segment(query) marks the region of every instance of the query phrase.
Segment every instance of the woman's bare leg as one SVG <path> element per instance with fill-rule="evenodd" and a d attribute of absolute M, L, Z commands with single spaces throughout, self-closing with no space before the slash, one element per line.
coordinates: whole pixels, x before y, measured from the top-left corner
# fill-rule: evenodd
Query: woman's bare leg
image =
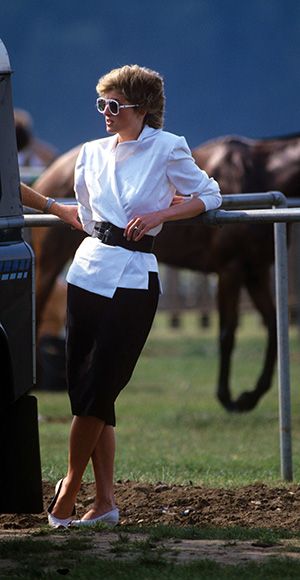
<path fill-rule="evenodd" d="M 85 417 L 75 416 L 72 421 L 69 444 L 69 454 L 68 471 L 63 483 L 61 491 L 52 512 L 55 517 L 63 519 L 71 515 L 80 487 L 83 474 L 96 446 L 100 436 L 105 426 L 103 421 L 95 417 L 89 416 Z"/>
<path fill-rule="evenodd" d="M 113 487 L 114 467 L 115 445 L 115 434 L 114 427 L 106 424 L 99 437 L 95 448 L 92 454 L 92 460 L 96 486 L 96 495 L 94 503 L 91 509 L 86 513 L 82 519 L 92 519 L 101 515 L 115 508 L 114 492 Z"/>

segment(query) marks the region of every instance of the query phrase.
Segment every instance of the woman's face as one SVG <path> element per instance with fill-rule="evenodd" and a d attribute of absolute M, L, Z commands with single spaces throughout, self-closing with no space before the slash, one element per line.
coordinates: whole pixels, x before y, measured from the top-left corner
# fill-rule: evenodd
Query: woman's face
<path fill-rule="evenodd" d="M 145 114 L 140 112 L 138 108 L 119 108 L 119 115 L 114 115 L 110 112 L 108 104 L 106 106 L 103 113 L 107 132 L 113 134 L 119 134 L 119 141 L 122 141 L 136 139 L 140 133 L 143 127 L 143 123 Z M 116 91 L 112 91 L 101 96 L 107 99 L 114 99 L 121 105 L 131 104 L 126 100 L 122 94 Z"/>

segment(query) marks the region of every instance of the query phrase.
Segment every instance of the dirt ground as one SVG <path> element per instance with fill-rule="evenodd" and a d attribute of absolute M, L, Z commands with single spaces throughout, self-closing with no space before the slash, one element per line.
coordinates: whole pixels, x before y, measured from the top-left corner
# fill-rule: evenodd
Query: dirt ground
<path fill-rule="evenodd" d="M 162 483 L 152 484 L 135 483 L 130 481 L 116 482 L 115 488 L 117 504 L 121 513 L 120 525 L 137 524 L 150 525 L 165 524 L 179 526 L 213 526 L 223 528 L 234 526 L 257 528 L 288 529 L 294 531 L 300 531 L 300 486 L 296 485 L 277 487 L 270 487 L 262 483 L 258 483 L 240 488 L 224 489 L 216 489 L 199 486 L 185 486 L 167 485 Z M 46 513 L 33 515 L 21 514 L 0 514 L 0 530 L 19 529 L 34 530 L 47 523 Z M 93 501 L 94 493 L 94 484 L 83 484 L 82 489 L 78 497 L 77 513 L 79 517 L 86 511 L 86 507 Z M 54 490 L 54 486 L 44 481 L 43 486 L 45 507 L 49 504 Z"/>
<path fill-rule="evenodd" d="M 137 526 L 165 524 L 183 527 L 195 526 L 200 527 L 211 526 L 221 528 L 236 526 L 251 528 L 264 528 L 279 530 L 300 531 L 300 486 L 294 485 L 273 488 L 259 483 L 240 488 L 228 489 L 213 489 L 200 486 L 174 486 L 161 483 L 153 484 L 145 484 L 125 481 L 116 483 L 116 500 L 121 512 L 120 526 L 103 534 L 95 534 L 91 540 L 95 551 L 103 557 L 114 557 L 112 547 L 122 532 L 122 526 L 131 524 Z M 165 540 L 161 542 L 168 555 L 179 562 L 194 559 L 208 558 L 221 563 L 234 564 L 250 561 L 260 561 L 271 556 L 281 556 L 297 559 L 300 566 L 300 539 L 296 538 L 289 540 L 283 540 L 273 545 L 269 544 L 264 545 L 258 541 L 186 540 Z M 0 539 L 30 536 L 47 523 L 46 513 L 40 514 L 0 514 Z M 86 511 L 86 507 L 93 501 L 94 491 L 94 484 L 84 484 L 78 497 L 77 516 L 79 517 Z M 44 481 L 44 498 L 46 507 L 53 494 L 54 486 Z M 52 541 L 63 542 L 61 534 L 56 537 L 52 535 Z M 133 534 L 135 543 L 146 535 Z"/>

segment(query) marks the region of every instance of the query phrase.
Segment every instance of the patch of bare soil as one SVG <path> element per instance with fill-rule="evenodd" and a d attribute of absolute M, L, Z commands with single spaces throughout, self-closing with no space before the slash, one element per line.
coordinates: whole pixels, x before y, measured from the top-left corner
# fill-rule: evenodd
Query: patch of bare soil
<path fill-rule="evenodd" d="M 103 557 L 114 557 L 113 543 L 117 543 L 124 525 L 152 525 L 165 524 L 183 527 L 193 526 L 202 527 L 210 526 L 222 528 L 237 526 L 252 528 L 266 528 L 276 530 L 284 529 L 292 531 L 300 531 L 300 486 L 294 485 L 273 488 L 259 483 L 240 488 L 226 489 L 216 489 L 199 486 L 177 486 L 162 484 L 144 484 L 128 481 L 116 483 L 116 499 L 121 515 L 120 525 L 112 531 L 93 535 L 92 544 L 95 551 Z M 222 563 L 240 563 L 251 560 L 259 561 L 263 558 L 274 556 L 282 556 L 300 559 L 300 541 L 296 538 L 291 540 L 283 540 L 273 545 L 264 545 L 254 541 L 188 540 L 162 540 L 161 545 L 168 555 L 179 562 L 198 558 L 209 558 Z M 0 514 L 0 538 L 24 537 L 37 531 L 48 522 L 46 514 Z M 83 515 L 94 496 L 94 484 L 83 484 L 77 503 L 77 517 Z M 55 487 L 44 481 L 44 491 L 45 507 L 49 504 Z M 140 535 L 130 534 L 130 538 L 136 543 Z M 134 552 L 126 550 L 128 557 L 134 556 Z M 50 537 L 54 542 L 56 534 Z"/>
<path fill-rule="evenodd" d="M 161 483 L 155 484 L 148 484 L 123 481 L 115 484 L 116 501 L 121 513 L 120 525 L 138 524 L 149 525 L 165 524 L 179 526 L 213 526 L 224 528 L 235 526 L 280 529 L 287 529 L 293 531 L 300 531 L 300 486 L 294 485 L 273 488 L 261 483 L 238 488 L 222 489 L 208 488 L 201 486 L 187 486 L 169 485 Z M 47 517 L 45 512 L 41 514 L 0 514 L 0 530 L 11 529 L 36 529 L 47 523 Z M 94 497 L 94 485 L 84 483 L 78 497 L 77 510 L 77 516 L 81 517 Z M 54 486 L 44 481 L 43 486 L 45 508 L 50 503 L 54 490 Z"/>

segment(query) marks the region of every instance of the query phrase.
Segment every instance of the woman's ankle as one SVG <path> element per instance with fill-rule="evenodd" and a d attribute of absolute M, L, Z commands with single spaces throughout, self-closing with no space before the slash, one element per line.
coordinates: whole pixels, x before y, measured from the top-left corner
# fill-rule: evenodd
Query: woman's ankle
<path fill-rule="evenodd" d="M 116 509 L 116 505 L 115 504 L 111 505 L 105 504 L 99 504 L 97 507 L 93 505 L 84 515 L 81 519 L 86 520 L 93 519 L 106 514 Z"/>
<path fill-rule="evenodd" d="M 100 514 L 108 512 L 114 509 L 115 509 L 116 505 L 114 497 L 110 498 L 107 498 L 99 500 L 95 499 L 90 509 Z"/>

